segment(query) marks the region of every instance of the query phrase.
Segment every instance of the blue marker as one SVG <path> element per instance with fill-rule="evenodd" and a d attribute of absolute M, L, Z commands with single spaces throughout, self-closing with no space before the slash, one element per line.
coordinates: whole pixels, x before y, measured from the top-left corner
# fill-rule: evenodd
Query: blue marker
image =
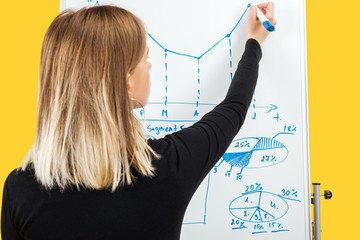
<path fill-rule="evenodd" d="M 275 30 L 275 28 L 267 18 L 262 12 L 255 4 L 254 6 L 256 7 L 257 11 L 257 16 L 262 23 L 266 30 L 269 30 L 267 31 L 271 32 Z"/>

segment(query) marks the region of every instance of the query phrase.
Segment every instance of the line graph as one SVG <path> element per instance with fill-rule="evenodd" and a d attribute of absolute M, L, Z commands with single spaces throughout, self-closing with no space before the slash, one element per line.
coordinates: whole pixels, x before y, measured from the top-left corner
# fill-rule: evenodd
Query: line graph
<path fill-rule="evenodd" d="M 175 46 L 167 47 L 168 43 L 162 41 L 157 35 L 161 36 L 161 32 L 156 33 L 148 31 L 146 33 L 148 37 L 153 43 L 154 48 L 158 47 L 162 51 L 163 69 L 163 76 L 156 75 L 163 79 L 161 95 L 157 96 L 158 99 L 150 99 L 145 108 L 147 112 L 151 112 L 150 117 L 145 121 L 156 122 L 154 121 L 167 122 L 162 120 L 167 119 L 175 123 L 177 119 L 181 122 L 195 122 L 201 118 L 205 113 L 212 110 L 218 103 L 207 97 L 206 93 L 209 87 L 204 85 L 206 88 L 202 91 L 202 84 L 203 60 L 204 56 L 208 55 L 222 43 L 220 49 L 225 50 L 227 45 L 228 52 L 221 53 L 227 55 L 228 63 L 228 68 L 227 73 L 231 82 L 233 78 L 235 64 L 233 64 L 234 58 L 233 49 L 233 40 L 234 32 L 239 26 L 251 6 L 250 3 L 244 3 L 244 8 L 241 12 L 239 17 L 231 28 L 215 41 L 210 42 L 210 46 L 204 49 L 200 53 L 196 54 L 184 50 L 178 51 Z M 196 72 L 191 76 L 187 76 L 186 79 L 193 79 L 197 86 L 192 89 L 194 95 L 189 99 L 174 99 L 172 84 L 177 80 L 175 78 L 169 70 L 170 66 L 173 71 L 179 67 L 169 59 L 170 55 L 196 60 L 192 63 L 196 66 Z M 257 116 L 256 109 L 265 110 L 267 114 L 279 108 L 273 104 L 255 105 L 255 98 L 254 103 L 249 107 L 254 111 L 252 119 L 255 120 Z M 183 112 L 185 110 L 190 112 L 185 116 L 174 118 L 174 112 Z M 100 0 L 87 0 L 87 2 L 95 6 L 103 4 Z M 143 111 L 139 111 L 138 115 L 143 118 Z M 281 118 L 278 116 L 274 118 L 277 121 Z M 185 104 L 189 107 L 184 108 Z"/>
<path fill-rule="evenodd" d="M 196 97 L 194 100 L 195 108 L 193 113 L 193 117 L 196 117 L 200 115 L 199 110 L 199 105 L 201 105 L 200 100 L 200 94 L 201 92 L 200 87 L 201 79 L 200 74 L 201 70 L 200 63 L 201 58 L 207 54 L 212 50 L 219 44 L 226 39 L 228 39 L 229 47 L 229 63 L 230 68 L 231 70 L 233 65 L 232 61 L 231 36 L 243 18 L 243 17 L 251 5 L 250 2 L 235 25 L 231 30 L 231 31 L 224 36 L 220 39 L 215 42 L 211 47 L 207 49 L 201 54 L 197 56 L 189 53 L 181 52 L 175 50 L 169 49 L 167 47 L 151 34 L 148 31 L 147 34 L 152 41 L 156 43 L 157 46 L 161 48 L 164 52 L 165 79 L 165 92 L 162 112 L 162 117 L 169 117 L 168 112 L 168 83 L 169 79 L 168 68 L 168 54 L 172 54 L 184 57 L 195 59 L 197 60 L 197 72 L 195 77 L 197 80 L 197 86 Z M 230 81 L 233 79 L 233 74 L 230 70 Z M 172 102 L 172 104 L 183 104 L 185 103 L 179 102 Z M 149 105 L 150 105 L 159 103 L 154 103 L 150 102 Z"/>
<path fill-rule="evenodd" d="M 150 38 L 161 48 L 166 52 L 167 52 L 181 56 L 193 58 L 200 60 L 200 59 L 214 48 L 221 42 L 225 39 L 228 38 L 230 38 L 232 34 L 241 21 L 243 17 L 249 8 L 250 8 L 251 4 L 249 3 L 240 18 L 230 32 L 223 37 L 219 40 L 212 46 L 208 49 L 204 51 L 201 55 L 197 56 L 185 53 L 182 53 L 178 52 L 168 49 L 161 44 L 160 44 L 158 40 L 157 40 L 149 33 L 147 33 Z M 231 46 L 231 41 L 230 44 Z"/>

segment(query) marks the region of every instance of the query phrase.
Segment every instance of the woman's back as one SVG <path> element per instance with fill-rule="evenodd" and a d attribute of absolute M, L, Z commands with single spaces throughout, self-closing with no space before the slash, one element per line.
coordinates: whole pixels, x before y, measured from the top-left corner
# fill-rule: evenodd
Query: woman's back
<path fill-rule="evenodd" d="M 153 178 L 138 176 L 136 183 L 132 186 L 128 185 L 119 188 L 113 193 L 108 190 L 96 190 L 82 189 L 78 191 L 75 186 L 73 190 L 68 189 L 61 193 L 57 187 L 50 191 L 44 190 L 34 177 L 34 171 L 29 169 L 25 172 L 11 173 L 7 179 L 4 191 L 8 199 L 3 199 L 7 209 L 3 209 L 2 221 L 4 232 L 3 239 L 34 239 L 39 240 L 54 239 L 132 239 L 177 239 L 180 233 L 183 217 L 188 201 L 185 197 L 176 177 L 170 170 L 165 161 L 157 161 L 157 176 Z M 21 234 L 17 233 L 19 228 Z"/>
<path fill-rule="evenodd" d="M 186 208 L 197 188 L 227 148 L 243 123 L 256 83 L 258 66 L 261 56 L 261 49 L 256 40 L 250 39 L 247 43 L 245 52 L 225 100 L 191 127 L 183 129 L 158 140 L 148 140 L 149 146 L 162 156 L 161 160 L 153 163 L 156 169 L 155 176 L 151 178 L 142 176 L 133 171 L 137 179 L 133 185 L 126 185 L 118 188 L 112 193 L 108 190 L 94 190 L 82 189 L 78 191 L 75 187 L 62 193 L 56 188 L 50 191 L 41 190 L 41 185 L 35 181 L 33 170 L 16 173 L 12 171 L 5 184 L 5 207 L 2 222 L 7 224 L 5 236 L 12 236 L 10 229 L 20 229 L 20 235 L 26 239 L 61 239 L 179 239 L 182 222 Z M 13 238 L 5 237 L 4 240 Z M 244 93 L 239 95 L 239 91 Z"/>

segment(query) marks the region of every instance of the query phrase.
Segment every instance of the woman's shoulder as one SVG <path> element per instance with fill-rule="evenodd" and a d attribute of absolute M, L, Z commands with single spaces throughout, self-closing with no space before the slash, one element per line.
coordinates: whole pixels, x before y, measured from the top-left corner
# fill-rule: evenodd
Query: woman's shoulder
<path fill-rule="evenodd" d="M 6 187 L 8 192 L 9 191 L 14 192 L 22 191 L 25 189 L 31 189 L 33 185 L 34 187 L 37 185 L 35 175 L 34 169 L 29 165 L 24 171 L 21 167 L 16 168 L 9 173 L 6 179 L 4 184 L 4 188 Z"/>
<path fill-rule="evenodd" d="M 31 166 L 30 164 L 24 171 L 21 167 L 16 168 L 9 173 L 5 181 L 6 182 L 9 184 L 12 184 L 17 182 L 26 180 L 29 178 L 33 178 L 35 177 L 34 170 Z"/>

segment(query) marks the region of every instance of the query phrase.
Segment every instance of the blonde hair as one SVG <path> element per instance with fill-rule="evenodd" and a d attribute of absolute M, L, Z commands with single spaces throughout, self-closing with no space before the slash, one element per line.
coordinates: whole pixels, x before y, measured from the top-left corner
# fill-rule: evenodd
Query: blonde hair
<path fill-rule="evenodd" d="M 134 115 L 128 93 L 126 76 L 133 70 L 140 61 L 146 49 L 146 32 L 140 19 L 125 9 L 113 6 L 97 6 L 89 8 L 83 8 L 77 11 L 65 10 L 54 19 L 46 33 L 42 46 L 39 75 L 38 104 L 38 110 L 36 134 L 34 143 L 23 160 L 24 164 L 20 168 L 25 171 L 29 164 L 35 171 L 36 179 L 47 189 L 51 189 L 55 183 L 64 191 L 68 185 L 75 184 L 80 191 L 79 186 L 94 189 L 100 189 L 112 187 L 112 192 L 120 185 L 133 184 L 135 177 L 132 172 L 133 167 L 140 175 L 151 177 L 155 175 L 155 169 L 152 165 L 152 159 L 159 159 L 158 155 L 147 145 L 143 128 L 139 121 Z"/>

